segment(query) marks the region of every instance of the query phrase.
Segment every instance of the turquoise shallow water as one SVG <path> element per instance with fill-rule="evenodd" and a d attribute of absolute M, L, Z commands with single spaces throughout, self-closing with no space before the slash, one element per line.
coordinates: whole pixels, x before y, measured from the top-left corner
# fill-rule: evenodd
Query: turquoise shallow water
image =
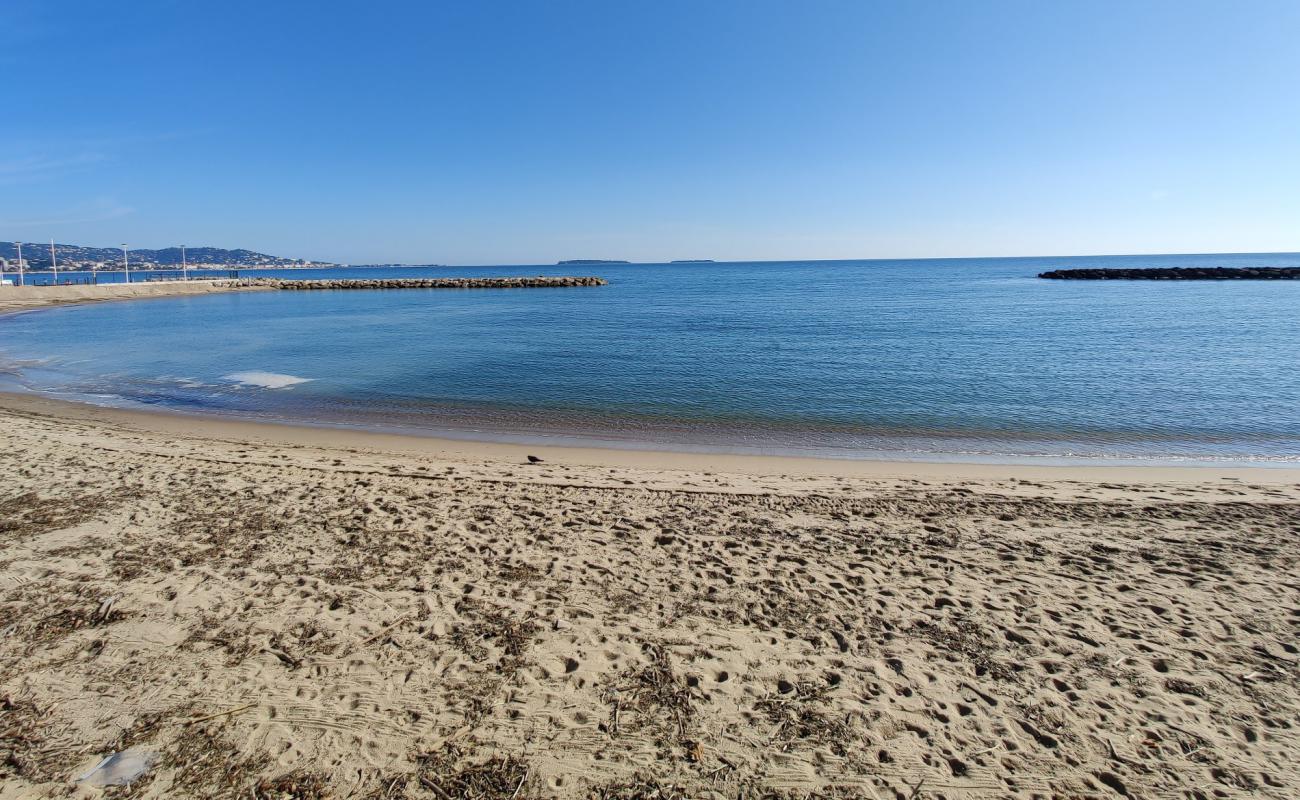
<path fill-rule="evenodd" d="M 230 294 L 58 308 L 0 318 L 0 351 L 11 381 L 32 390 L 108 403 L 471 437 L 852 457 L 1300 462 L 1300 282 L 1067 282 L 1036 279 L 1044 269 L 1095 266 L 1300 266 L 1300 255 L 1246 255 L 458 268 L 377 268 L 334 271 L 335 276 L 599 274 L 609 287 L 548 290 L 282 292 Z M 292 271 L 288 277 L 316 277 L 325 271 Z"/>

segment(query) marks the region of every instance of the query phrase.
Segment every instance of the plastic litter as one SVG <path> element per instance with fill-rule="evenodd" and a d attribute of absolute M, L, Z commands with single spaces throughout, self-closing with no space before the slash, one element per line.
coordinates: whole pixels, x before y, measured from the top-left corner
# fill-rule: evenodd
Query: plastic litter
<path fill-rule="evenodd" d="M 75 780 L 79 782 L 94 786 L 113 786 L 128 785 L 146 773 L 157 762 L 157 753 L 131 748 L 121 752 L 108 755 L 100 763 Z"/>

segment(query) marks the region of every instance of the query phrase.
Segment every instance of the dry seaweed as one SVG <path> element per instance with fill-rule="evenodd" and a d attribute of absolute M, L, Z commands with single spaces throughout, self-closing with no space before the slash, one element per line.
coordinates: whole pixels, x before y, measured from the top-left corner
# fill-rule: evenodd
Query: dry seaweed
<path fill-rule="evenodd" d="M 202 563 L 214 558 L 225 558 L 242 565 L 252 563 L 271 540 L 272 535 L 286 531 L 291 525 L 286 518 L 261 505 L 253 505 L 229 498 L 188 509 L 187 513 L 172 525 L 172 532 L 187 548 L 180 558 L 182 565 L 190 566 Z"/>
<path fill-rule="evenodd" d="M 169 788 L 170 796 L 185 796 L 202 797 L 211 800 L 242 800 L 249 795 L 249 787 L 270 762 L 266 755 L 243 757 L 223 734 L 224 728 L 194 725 L 185 727 L 164 753 L 160 766 L 174 769 Z"/>
<path fill-rule="evenodd" d="M 252 800 L 328 800 L 333 796 L 326 781 L 318 773 L 294 772 L 276 778 L 260 780 L 251 793 Z"/>
<path fill-rule="evenodd" d="M 534 564 L 523 562 L 513 562 L 502 559 L 497 563 L 497 574 L 503 580 L 518 583 L 528 583 L 538 580 L 543 574 L 542 570 Z"/>
<path fill-rule="evenodd" d="M 606 688 L 603 699 L 612 706 L 607 731 L 616 736 L 627 726 L 646 727 L 673 740 L 690 753 L 696 749 L 688 737 L 696 712 L 698 693 L 683 676 L 677 674 L 667 651 L 661 644 L 646 641 L 642 646 L 650 662 L 624 672 L 616 683 Z"/>
<path fill-rule="evenodd" d="M 477 661 L 485 661 L 489 656 L 488 645 L 500 652 L 499 673 L 512 674 L 523 664 L 523 655 L 529 648 L 540 628 L 530 617 L 520 618 L 476 600 L 465 598 L 457 602 L 456 612 L 470 618 L 470 622 L 458 625 L 447 638 L 450 643 Z"/>
<path fill-rule="evenodd" d="M 825 708 L 831 686 L 806 682 L 796 682 L 782 687 L 786 691 L 760 699 L 755 706 L 775 728 L 770 740 L 784 751 L 798 745 L 826 746 L 839 755 L 844 755 L 853 737 L 852 730 L 845 721 L 833 715 Z"/>
<path fill-rule="evenodd" d="M 109 588 L 93 583 L 73 583 L 51 576 L 38 581 L 31 581 L 9 590 L 0 606 L 0 628 L 5 631 L 5 643 L 18 645 L 22 654 L 30 654 L 39 648 L 50 649 L 76 631 L 106 627 L 129 616 L 118 604 L 119 596 Z M 92 642 L 91 655 L 99 650 Z"/>
<path fill-rule="evenodd" d="M 48 725 L 48 710 L 38 707 L 36 703 L 26 699 L 16 700 L 6 696 L 0 702 L 0 777 L 14 776 L 35 782 L 54 780 L 63 777 L 65 758 L 68 754 L 65 749 L 53 746 Z"/>
<path fill-rule="evenodd" d="M 913 633 L 926 639 L 943 653 L 963 658 L 970 662 L 977 676 L 987 675 L 999 680 L 1011 680 L 1016 672 L 1007 664 L 995 657 L 1001 647 L 997 640 L 985 627 L 972 617 L 964 613 L 954 613 L 944 621 L 928 621 L 917 623 L 912 628 Z"/>
<path fill-rule="evenodd" d="M 200 649 L 205 645 L 221 649 L 226 655 L 225 667 L 235 667 L 260 649 L 248 634 L 247 626 L 213 613 L 201 613 L 198 623 L 186 638 L 180 644 L 181 649 L 194 650 Z"/>
<path fill-rule="evenodd" d="M 616 781 L 592 787 L 589 796 L 595 800 L 686 800 L 691 796 L 684 787 L 673 784 L 666 784 L 651 776 L 638 774 L 629 781 Z"/>
<path fill-rule="evenodd" d="M 127 497 L 122 495 L 111 497 L 100 495 L 87 495 L 72 501 L 64 499 L 43 498 L 35 491 L 0 500 L 0 533 L 9 542 L 54 530 L 60 530 L 74 527 L 118 506 Z"/>
<path fill-rule="evenodd" d="M 530 785 L 531 771 L 527 763 L 517 757 L 494 755 L 484 761 L 468 761 L 462 751 L 453 745 L 448 745 L 441 750 L 418 755 L 414 783 L 443 800 L 454 798 L 477 798 L 481 800 L 509 800 L 535 796 Z"/>

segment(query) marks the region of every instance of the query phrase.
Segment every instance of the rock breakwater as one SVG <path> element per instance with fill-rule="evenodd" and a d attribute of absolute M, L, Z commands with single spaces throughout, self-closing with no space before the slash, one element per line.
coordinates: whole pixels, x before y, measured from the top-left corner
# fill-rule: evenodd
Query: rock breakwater
<path fill-rule="evenodd" d="M 238 281 L 236 285 L 243 287 L 257 287 L 284 290 L 347 290 L 370 289 L 482 289 L 505 288 L 561 288 L 603 286 L 608 284 L 606 280 L 592 276 L 534 276 L 529 277 L 471 278 L 452 278 L 312 279 L 249 278 Z"/>
<path fill-rule="evenodd" d="M 1261 267 L 1255 268 L 1193 267 L 1189 268 L 1111 268 L 1054 270 L 1040 273 L 1037 277 L 1047 279 L 1104 280 L 1300 280 L 1300 267 Z"/>

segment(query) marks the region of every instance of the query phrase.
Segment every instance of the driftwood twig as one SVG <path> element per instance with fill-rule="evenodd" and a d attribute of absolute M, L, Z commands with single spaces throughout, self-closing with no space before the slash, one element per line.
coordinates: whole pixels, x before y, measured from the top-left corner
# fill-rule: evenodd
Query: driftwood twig
<path fill-rule="evenodd" d="M 225 711 L 212 714 L 189 720 L 183 724 L 187 726 L 214 719 L 239 713 L 257 706 L 257 703 L 249 703 L 249 704 Z"/>
<path fill-rule="evenodd" d="M 405 614 L 396 621 L 381 630 L 375 634 L 365 639 L 361 643 L 362 646 L 367 645 L 392 631 L 409 620 L 414 615 L 410 614 Z"/>

